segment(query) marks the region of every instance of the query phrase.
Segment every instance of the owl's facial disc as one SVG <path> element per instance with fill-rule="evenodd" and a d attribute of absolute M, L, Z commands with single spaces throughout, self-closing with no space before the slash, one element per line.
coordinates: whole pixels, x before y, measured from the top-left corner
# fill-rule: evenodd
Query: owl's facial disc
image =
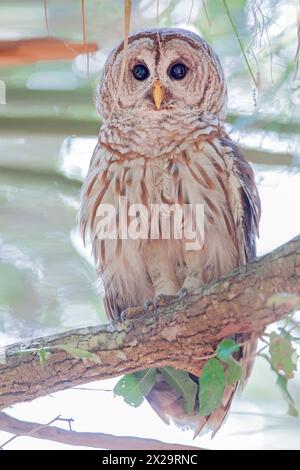
<path fill-rule="evenodd" d="M 222 69 L 216 55 L 203 39 L 187 31 L 172 29 L 168 30 L 155 30 L 138 33 L 130 37 L 126 58 L 126 67 L 122 77 L 124 51 L 122 44 L 115 49 L 106 64 L 100 89 L 99 104 L 98 110 L 104 119 L 110 119 L 112 115 L 126 118 L 131 115 L 136 119 L 143 119 L 146 113 L 153 113 L 153 118 L 158 120 L 172 117 L 175 112 L 208 112 L 222 118 L 225 114 L 226 104 L 226 88 Z"/>

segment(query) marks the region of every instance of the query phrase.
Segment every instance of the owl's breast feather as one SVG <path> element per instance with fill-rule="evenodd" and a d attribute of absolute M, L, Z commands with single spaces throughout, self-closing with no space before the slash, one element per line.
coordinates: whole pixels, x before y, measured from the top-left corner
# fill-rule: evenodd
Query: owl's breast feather
<path fill-rule="evenodd" d="M 172 154 L 179 154 L 195 142 L 210 139 L 217 135 L 223 134 L 223 125 L 216 117 L 208 113 L 200 113 L 195 110 L 188 109 L 179 113 L 175 112 L 171 114 L 168 112 L 161 113 L 149 112 L 142 117 L 134 113 L 128 113 L 114 117 L 109 120 L 104 122 L 100 131 L 100 143 L 118 153 L 122 159 L 126 156 L 126 158 L 136 158 L 142 156 L 146 158 L 157 158 Z"/>

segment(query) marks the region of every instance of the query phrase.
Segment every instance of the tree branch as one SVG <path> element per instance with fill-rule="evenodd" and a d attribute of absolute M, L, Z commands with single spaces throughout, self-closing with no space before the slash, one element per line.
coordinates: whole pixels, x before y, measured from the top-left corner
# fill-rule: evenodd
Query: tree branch
<path fill-rule="evenodd" d="M 0 40 L 0 66 L 9 66 L 30 63 L 34 63 L 41 60 L 63 60 L 71 59 L 83 53 L 94 52 L 98 50 L 97 43 L 87 43 L 83 44 L 77 43 L 69 43 L 54 37 L 36 37 L 38 38 L 33 38 L 14 40 Z"/>
<path fill-rule="evenodd" d="M 0 429 L 6 432 L 18 436 L 29 436 L 35 438 L 54 441 L 74 446 L 82 446 L 100 449 L 121 450 L 201 450 L 197 447 L 178 444 L 171 444 L 152 439 L 127 436 L 116 436 L 103 433 L 83 432 L 69 431 L 58 427 L 31 422 L 22 421 L 12 417 L 3 412 L 0 412 Z M 1 446 L 3 447 L 10 442 L 10 440 Z M 59 419 L 55 418 L 51 423 Z"/>
<path fill-rule="evenodd" d="M 267 325 L 293 312 L 295 307 L 288 300 L 284 303 L 270 305 L 269 299 L 275 294 L 285 292 L 300 295 L 300 237 L 297 237 L 269 254 L 242 267 L 190 294 L 181 302 L 175 299 L 158 308 L 157 314 L 144 314 L 135 319 L 106 326 L 91 327 L 72 331 L 7 347 L 0 359 L 0 409 L 79 384 L 112 377 L 150 367 L 171 366 L 199 374 L 205 362 L 205 357 L 214 353 L 217 344 L 224 338 L 237 333 L 252 333 L 259 336 Z M 37 354 L 32 353 L 21 355 L 19 350 L 44 347 L 52 347 L 63 344 L 93 352 L 97 360 L 81 360 L 60 349 L 53 349 L 45 364 L 41 367 Z"/>

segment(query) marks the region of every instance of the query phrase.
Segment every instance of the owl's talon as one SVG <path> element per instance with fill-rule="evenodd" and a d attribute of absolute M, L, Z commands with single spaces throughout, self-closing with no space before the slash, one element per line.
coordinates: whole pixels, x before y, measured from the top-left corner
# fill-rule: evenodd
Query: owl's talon
<path fill-rule="evenodd" d="M 188 292 L 188 290 L 187 289 L 182 287 L 178 292 L 178 298 L 180 302 L 183 302 L 184 298 L 187 296 Z"/>
<path fill-rule="evenodd" d="M 122 311 L 120 315 L 120 321 L 124 321 L 132 319 L 141 315 L 144 313 L 144 309 L 141 307 L 128 307 L 128 308 Z"/>
<path fill-rule="evenodd" d="M 126 309 L 122 311 L 120 315 L 120 321 L 122 322 L 126 321 L 126 315 L 127 317 L 126 313 Z"/>
<path fill-rule="evenodd" d="M 155 300 L 157 306 L 163 306 L 170 303 L 172 300 L 176 299 L 176 297 L 175 295 L 161 294 L 157 296 Z"/>
<path fill-rule="evenodd" d="M 146 300 L 144 304 L 144 313 L 147 314 L 152 311 L 156 312 L 156 308 L 157 308 L 155 301 L 156 300 Z"/>
<path fill-rule="evenodd" d="M 157 313 L 157 308 L 167 304 L 171 301 L 178 298 L 174 295 L 160 294 L 158 296 L 151 300 L 147 300 L 144 304 L 144 313 L 147 314 L 151 312 L 155 314 Z"/>

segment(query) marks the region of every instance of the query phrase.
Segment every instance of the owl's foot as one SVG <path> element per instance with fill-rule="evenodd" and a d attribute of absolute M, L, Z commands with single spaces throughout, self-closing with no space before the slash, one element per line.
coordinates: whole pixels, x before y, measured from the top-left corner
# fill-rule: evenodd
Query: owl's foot
<path fill-rule="evenodd" d="M 168 304 L 172 301 L 177 299 L 176 295 L 160 294 L 152 300 L 145 301 L 144 308 L 145 313 L 154 312 L 156 315 L 158 307 L 160 307 Z"/>
<path fill-rule="evenodd" d="M 143 314 L 147 314 L 151 312 L 152 312 L 156 313 L 157 309 L 157 304 L 156 299 L 152 299 L 154 300 L 149 300 L 145 302 L 143 306 L 133 307 L 129 307 L 121 312 L 120 319 L 122 321 L 129 320 L 140 316 Z"/>
<path fill-rule="evenodd" d="M 165 294 L 161 294 L 156 297 L 157 306 L 163 306 L 168 304 L 175 300 L 177 300 L 177 296 L 175 295 Z"/>
<path fill-rule="evenodd" d="M 144 312 L 144 308 L 140 306 L 138 307 L 129 307 L 121 312 L 120 319 L 122 321 L 135 318 L 143 314 Z"/>
<path fill-rule="evenodd" d="M 166 305 L 175 300 L 178 301 L 178 296 L 174 295 L 161 294 L 154 298 L 155 299 L 147 300 L 144 304 L 144 306 L 133 307 L 129 307 L 121 312 L 120 319 L 122 321 L 129 320 L 145 314 L 153 313 L 156 314 L 159 307 Z"/>
<path fill-rule="evenodd" d="M 156 314 L 157 312 L 157 308 L 159 307 L 158 298 L 153 298 L 155 299 L 147 300 L 144 304 L 144 313 L 147 314 L 152 313 Z"/>
<path fill-rule="evenodd" d="M 183 302 L 183 301 L 187 295 L 188 293 L 188 289 L 184 287 L 182 287 L 178 292 L 177 294 L 178 296 L 179 301 L 182 302 Z"/>

